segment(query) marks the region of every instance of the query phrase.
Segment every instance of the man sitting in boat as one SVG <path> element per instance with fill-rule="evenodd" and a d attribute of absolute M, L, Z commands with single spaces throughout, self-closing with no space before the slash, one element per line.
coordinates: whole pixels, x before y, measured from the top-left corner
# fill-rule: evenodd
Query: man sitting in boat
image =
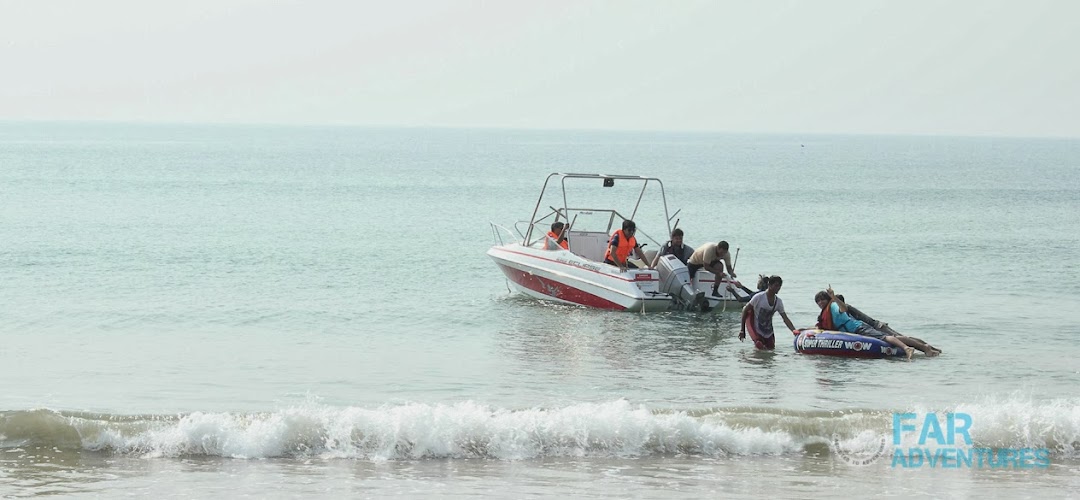
<path fill-rule="evenodd" d="M 672 231 L 670 240 L 664 244 L 654 258 L 651 267 L 655 268 L 658 264 L 661 257 L 665 255 L 674 255 L 681 262 L 686 265 L 693 252 L 691 248 L 683 245 L 683 238 L 684 234 L 681 229 L 676 228 Z"/>
<path fill-rule="evenodd" d="M 838 299 L 830 286 L 825 292 L 820 292 L 815 295 L 815 301 L 822 311 L 819 317 L 819 327 L 826 330 L 834 330 L 866 336 L 882 340 L 898 348 L 904 350 L 907 360 L 911 360 L 914 350 L 895 337 L 879 330 L 863 322 L 850 317 L 847 313 L 848 306 Z"/>
<path fill-rule="evenodd" d="M 611 265 L 618 266 L 621 272 L 626 272 L 628 268 L 638 269 L 636 265 L 628 261 L 630 255 L 633 251 L 642 262 L 649 262 L 637 242 L 634 236 L 636 232 L 636 224 L 631 220 L 624 220 L 622 224 L 622 229 L 615 232 L 610 239 L 608 248 L 605 254 L 604 262 Z M 648 268 L 652 269 L 651 264 Z"/>
<path fill-rule="evenodd" d="M 568 250 L 568 241 L 565 235 L 564 228 L 564 223 L 560 222 L 555 222 L 551 224 L 551 229 L 546 236 L 556 243 L 560 248 Z M 550 250 L 554 250 L 558 248 L 546 248 Z"/>
<path fill-rule="evenodd" d="M 740 341 L 744 341 L 747 332 L 746 325 L 751 316 L 753 317 L 753 327 L 750 333 L 756 348 L 763 350 L 773 350 L 775 346 L 775 338 L 773 328 L 773 314 L 779 312 L 786 325 L 793 334 L 797 334 L 797 329 L 786 315 L 782 301 L 777 295 L 782 286 L 783 282 L 781 277 L 775 275 L 767 278 L 768 285 L 764 293 L 759 293 L 753 296 L 745 307 L 742 314 L 741 329 L 739 336 Z"/>
<path fill-rule="evenodd" d="M 732 267 L 729 245 L 725 240 L 718 243 L 706 243 L 695 250 L 687 262 L 687 266 L 692 282 L 698 270 L 703 268 L 717 276 L 713 284 L 712 295 L 720 297 L 719 289 L 724 273 L 724 268 L 721 263 L 726 264 L 727 270 L 733 280 L 736 276 Z"/>
<path fill-rule="evenodd" d="M 870 317 L 855 307 L 846 303 L 846 300 L 842 294 L 835 295 L 839 301 L 847 305 L 847 314 L 857 320 L 868 324 L 881 331 L 894 336 L 907 345 L 915 348 L 923 352 L 929 357 L 940 355 L 942 351 L 920 339 L 904 335 L 897 332 L 886 323 L 880 321 Z"/>

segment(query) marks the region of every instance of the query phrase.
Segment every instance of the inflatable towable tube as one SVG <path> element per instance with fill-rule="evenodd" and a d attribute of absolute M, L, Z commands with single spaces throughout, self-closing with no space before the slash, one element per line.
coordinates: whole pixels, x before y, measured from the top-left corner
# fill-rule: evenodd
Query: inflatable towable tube
<path fill-rule="evenodd" d="M 862 358 L 882 358 L 906 355 L 904 351 L 893 346 L 884 341 L 870 337 L 837 331 L 814 329 L 802 329 L 794 339 L 794 349 L 799 353 Z"/>

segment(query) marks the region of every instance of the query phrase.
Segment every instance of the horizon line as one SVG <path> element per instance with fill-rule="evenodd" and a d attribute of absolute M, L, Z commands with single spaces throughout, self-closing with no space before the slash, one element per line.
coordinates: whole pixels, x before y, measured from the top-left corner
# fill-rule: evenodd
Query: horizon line
<path fill-rule="evenodd" d="M 399 124 L 383 124 L 296 122 L 225 122 L 87 119 L 16 119 L 0 118 L 0 125 L 31 124 L 104 125 L 244 127 L 317 128 L 341 128 L 427 130 L 466 130 L 544 132 L 579 132 L 689 134 L 712 135 L 837 136 L 918 137 L 1001 139 L 1027 139 L 1072 140 L 1080 139 L 1080 135 L 1011 135 L 992 133 L 874 132 L 826 131 L 762 131 L 758 130 L 738 131 L 715 129 L 658 129 L 636 128 L 571 127 L 563 128 L 493 125 Z"/>

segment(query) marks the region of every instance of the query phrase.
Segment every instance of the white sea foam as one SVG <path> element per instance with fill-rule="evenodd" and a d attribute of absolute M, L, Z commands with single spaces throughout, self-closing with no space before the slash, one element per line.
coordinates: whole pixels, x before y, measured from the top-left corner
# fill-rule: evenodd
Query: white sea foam
<path fill-rule="evenodd" d="M 81 431 L 83 448 L 159 456 L 206 455 L 247 458 L 310 455 L 332 458 L 357 458 L 377 460 L 431 458 L 474 458 L 521 459 L 548 456 L 637 456 L 664 453 L 716 455 L 731 454 L 777 454 L 799 450 L 801 446 L 790 433 L 752 428 L 736 429 L 713 417 L 692 417 L 683 412 L 657 414 L 644 407 L 621 401 L 597 404 L 582 404 L 553 409 L 506 410 L 467 402 L 450 405 L 412 404 L 372 409 L 315 407 L 293 408 L 265 414 L 194 413 L 169 421 L 159 421 L 131 433 L 122 427 L 71 416 L 72 425 Z"/>
<path fill-rule="evenodd" d="M 311 405 L 264 413 L 194 413 L 178 416 L 124 417 L 105 415 L 68 414 L 53 411 L 7 412 L 0 419 L 0 441 L 7 446 L 31 443 L 78 446 L 86 450 L 156 457 L 201 455 L 242 458 L 309 457 L 379 460 L 435 458 L 485 458 L 511 460 L 558 456 L 589 457 L 628 457 L 673 454 L 695 456 L 770 455 L 801 453 L 816 449 L 838 437 L 846 449 L 869 449 L 884 439 L 892 446 L 892 411 L 805 412 L 764 409 L 723 409 L 691 411 L 657 411 L 622 400 L 602 403 L 585 403 L 550 409 L 503 409 L 465 402 L 450 405 L 418 403 L 370 408 Z M 971 435 L 978 447 L 1048 447 L 1055 456 L 1076 457 L 1080 448 L 1080 404 L 1067 401 L 1036 402 L 1009 400 L 960 405 L 936 412 L 959 411 L 972 415 Z M 914 445 L 918 434 L 905 434 L 902 446 Z M 910 411 L 922 414 L 931 410 L 915 409 Z"/>

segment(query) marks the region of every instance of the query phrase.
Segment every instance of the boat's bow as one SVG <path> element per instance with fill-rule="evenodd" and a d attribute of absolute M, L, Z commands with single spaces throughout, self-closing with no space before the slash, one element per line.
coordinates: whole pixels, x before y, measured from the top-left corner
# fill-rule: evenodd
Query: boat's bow
<path fill-rule="evenodd" d="M 613 266 L 585 259 L 569 251 L 561 249 L 552 250 L 523 246 L 517 243 L 493 246 L 487 253 L 496 263 L 514 288 L 527 295 L 540 299 L 612 310 L 651 312 L 668 310 L 672 305 L 672 296 L 660 291 L 658 271 L 646 269 L 633 269 L 623 272 Z"/>

